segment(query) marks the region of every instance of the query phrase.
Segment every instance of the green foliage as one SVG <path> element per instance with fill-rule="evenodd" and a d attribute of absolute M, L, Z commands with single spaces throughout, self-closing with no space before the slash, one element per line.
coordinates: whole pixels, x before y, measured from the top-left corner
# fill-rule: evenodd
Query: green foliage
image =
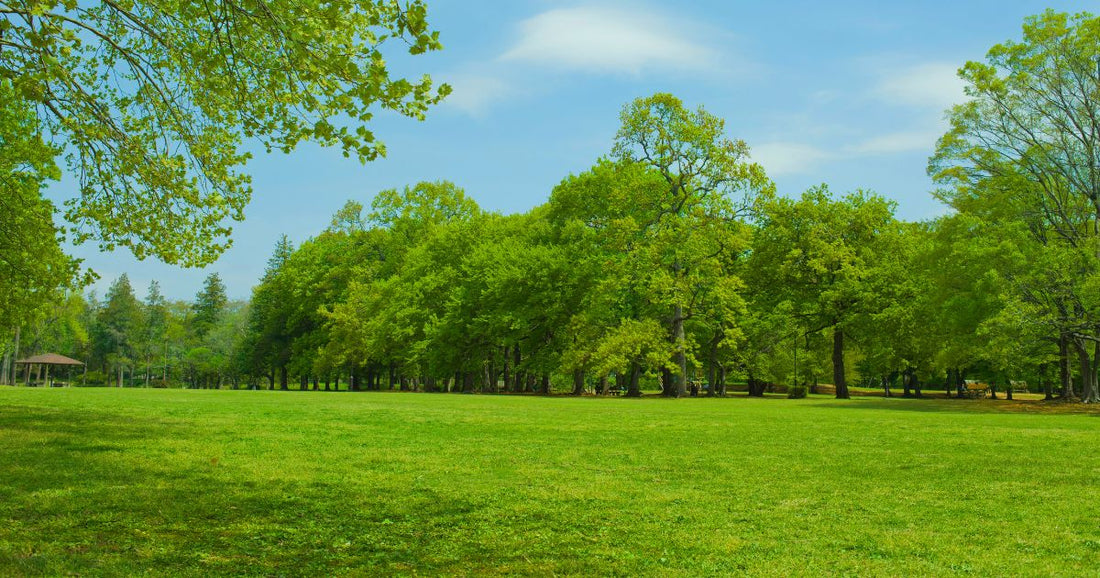
<path fill-rule="evenodd" d="M 98 239 L 102 248 L 127 247 L 139 258 L 152 255 L 172 264 L 199 265 L 211 262 L 229 245 L 228 219 L 240 220 L 251 193 L 250 178 L 241 171 L 249 156 L 244 139 L 257 139 L 269 150 L 290 151 L 305 139 L 336 148 L 365 162 L 386 153 L 368 126 L 380 109 L 419 119 L 451 90 L 445 84 L 435 89 L 427 76 L 414 80 L 392 78 L 381 49 L 396 44 L 414 55 L 441 49 L 438 33 L 429 29 L 424 2 L 339 0 L 322 5 L 297 2 L 165 2 L 161 0 L 91 3 L 50 0 L 41 2 L 0 2 L 0 78 L 10 92 L 42 111 L 36 132 L 53 134 L 67 151 L 68 166 L 80 180 L 80 196 L 68 203 L 66 218 L 77 226 L 74 241 Z M 44 162 L 38 151 L 20 160 Z"/>
<path fill-rule="evenodd" d="M 16 327 L 35 321 L 69 289 L 79 288 L 89 277 L 79 275 L 79 261 L 67 257 L 62 251 L 63 231 L 54 224 L 54 206 L 40 195 L 47 182 L 59 178 L 60 173 L 53 160 L 58 151 L 43 141 L 31 103 L 21 98 L 9 79 L 0 78 L 0 209 L 4 213 L 0 223 L 0 319 L 4 320 L 5 328 Z"/>
<path fill-rule="evenodd" d="M 981 279 L 996 287 L 999 305 L 985 312 L 981 332 L 985 360 L 999 368 L 1042 365 L 1049 358 L 1053 342 L 1071 343 L 1082 365 L 1083 399 L 1092 402 L 1100 401 L 1095 362 L 1100 344 L 1100 306 L 1094 289 L 1100 285 L 1100 152 L 1096 142 L 1100 129 L 1100 19 L 1086 12 L 1072 16 L 1049 11 L 1024 21 L 1022 41 L 1011 41 L 991 47 L 985 62 L 969 62 L 959 71 L 971 100 L 950 111 L 951 129 L 940 141 L 928 169 L 943 188 L 937 194 L 955 209 L 973 244 L 959 251 L 984 256 Z"/>

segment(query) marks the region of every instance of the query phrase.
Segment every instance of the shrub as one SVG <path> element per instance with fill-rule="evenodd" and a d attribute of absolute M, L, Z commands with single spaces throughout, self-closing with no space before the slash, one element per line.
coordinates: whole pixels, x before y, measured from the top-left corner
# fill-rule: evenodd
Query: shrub
<path fill-rule="evenodd" d="M 793 399 L 798 399 L 805 398 L 807 395 L 808 388 L 804 385 L 792 385 L 787 388 L 788 398 Z"/>

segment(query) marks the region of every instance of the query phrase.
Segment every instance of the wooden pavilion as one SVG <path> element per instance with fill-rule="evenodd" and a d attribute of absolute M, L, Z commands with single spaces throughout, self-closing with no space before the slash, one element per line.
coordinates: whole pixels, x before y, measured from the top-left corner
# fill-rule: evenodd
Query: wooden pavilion
<path fill-rule="evenodd" d="M 22 364 L 25 372 L 24 381 L 28 386 L 30 383 L 31 368 L 37 366 L 36 381 L 38 381 L 44 368 L 45 375 L 43 380 L 47 387 L 51 385 L 50 376 L 50 367 L 67 367 L 69 370 L 69 376 L 71 381 L 71 368 L 74 366 L 84 366 L 84 363 L 55 353 L 46 353 L 15 361 L 16 366 Z"/>

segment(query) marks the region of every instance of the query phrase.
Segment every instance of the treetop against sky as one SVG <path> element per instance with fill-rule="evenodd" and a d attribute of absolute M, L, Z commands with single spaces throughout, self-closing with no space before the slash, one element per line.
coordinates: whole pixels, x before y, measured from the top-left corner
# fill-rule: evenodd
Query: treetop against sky
<path fill-rule="evenodd" d="M 924 219 L 945 211 L 928 193 L 933 186 L 925 171 L 937 138 L 945 132 L 944 110 L 964 98 L 955 71 L 968 60 L 981 60 L 989 46 L 1018 36 L 1023 17 L 1049 8 L 1072 12 L 1089 9 L 1088 3 L 1007 1 L 931 2 L 882 6 L 871 2 L 742 4 L 702 0 L 669 4 L 654 2 L 471 2 L 429 2 L 428 21 L 441 35 L 444 50 L 412 57 L 397 50 L 386 53 L 395 75 L 415 78 L 423 71 L 455 91 L 421 123 L 393 114 L 378 114 L 370 128 L 386 146 L 387 157 L 363 165 L 331 148 L 303 145 L 289 155 L 265 153 L 259 142 L 252 145 L 256 157 L 247 166 L 254 192 L 243 223 L 234 223 L 234 246 L 206 270 L 184 270 L 152 260 L 136 261 L 126 250 L 101 254 L 92 243 L 73 251 L 101 275 L 100 292 L 122 272 L 129 272 L 136 288 L 160 278 L 166 296 L 183 299 L 195 294 L 210 271 L 220 272 L 231 297 L 245 297 L 262 274 L 267 255 L 283 232 L 297 242 L 320 232 L 348 198 L 368 203 L 377 191 L 426 180 L 448 179 L 457 183 L 483 208 L 506 213 L 524 211 L 546 201 L 552 188 L 567 175 L 583 171 L 608 150 L 618 127 L 620 107 L 637 97 L 665 90 L 726 120 L 729 134 L 746 142 L 783 195 L 794 195 L 822 181 L 839 191 L 865 187 L 897 202 L 901 219 Z M 69 176 L 49 192 L 56 200 L 74 195 L 77 183 Z"/>

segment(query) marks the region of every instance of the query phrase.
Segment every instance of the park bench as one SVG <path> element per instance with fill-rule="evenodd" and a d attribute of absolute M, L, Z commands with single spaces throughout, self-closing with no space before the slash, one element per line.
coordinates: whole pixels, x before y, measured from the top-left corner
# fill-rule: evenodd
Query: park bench
<path fill-rule="evenodd" d="M 967 380 L 964 385 L 964 393 L 967 398 L 974 399 L 986 397 L 990 389 L 988 384 L 980 383 L 975 381 Z"/>

